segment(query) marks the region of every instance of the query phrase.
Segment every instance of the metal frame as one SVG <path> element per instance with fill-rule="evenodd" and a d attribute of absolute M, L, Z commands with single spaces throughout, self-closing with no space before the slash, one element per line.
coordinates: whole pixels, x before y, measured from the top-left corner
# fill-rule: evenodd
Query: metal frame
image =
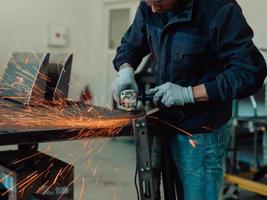
<path fill-rule="evenodd" d="M 141 193 L 141 200 L 155 200 L 159 198 L 156 195 L 157 189 L 154 184 L 156 179 L 154 177 L 151 160 L 150 143 L 147 122 L 147 116 L 159 111 L 155 109 L 146 113 L 142 112 L 128 113 L 116 111 L 112 112 L 102 108 L 94 108 L 102 113 L 103 112 L 107 113 L 107 118 L 127 118 L 131 122 L 121 129 L 119 133 L 116 133 L 116 137 L 125 136 L 134 136 L 136 148 L 137 168 L 138 166 L 139 185 Z M 104 129 L 96 128 L 94 130 L 99 133 L 93 136 L 90 134 L 82 136 L 79 134 L 81 130 L 86 131 L 82 128 L 72 129 L 68 129 L 44 128 L 41 129 L 37 127 L 30 130 L 29 129 L 25 130 L 22 129 L 14 130 L 16 128 L 7 126 L 4 130 L 0 130 L 0 146 L 13 145 L 19 145 L 19 150 L 29 150 L 33 148 L 37 151 L 38 149 L 38 143 L 64 141 L 72 139 L 77 140 L 81 140 L 86 138 L 105 137 L 113 137 L 115 136 L 105 134 Z M 169 153 L 167 151 L 167 145 L 165 144 L 163 151 L 164 157 L 162 161 L 163 163 L 162 173 L 164 193 L 165 199 L 170 199 L 174 200 L 176 199 L 174 183 L 174 179 L 171 168 L 173 165 L 170 158 L 168 157 Z M 18 106 L 18 109 L 24 109 L 24 108 Z M 16 104 L 12 105 L 16 107 Z"/>
<path fill-rule="evenodd" d="M 81 129 L 56 129 L 52 130 L 34 130 L 18 132 L 13 130 L 7 131 L 9 132 L 0 130 L 0 146 L 15 145 L 36 144 L 38 143 L 53 142 L 73 140 L 80 140 L 88 138 L 105 137 L 115 137 L 110 135 L 108 136 L 101 130 L 103 129 L 95 129 L 96 131 L 101 133 L 94 136 L 90 135 L 79 136 L 79 134 L 81 131 Z M 123 128 L 122 129 L 119 134 L 116 134 L 116 137 L 129 136 L 130 136 L 131 128 L 127 126 Z M 88 130 L 84 129 L 84 133 Z M 78 136 L 79 138 L 74 138 Z"/>
<path fill-rule="evenodd" d="M 230 183 L 237 185 L 238 185 L 238 187 L 248 191 L 256 193 L 260 195 L 267 196 L 267 185 L 262 183 L 257 182 L 249 179 L 246 174 L 240 174 L 234 175 L 226 174 L 225 176 L 225 180 Z M 250 175 L 252 176 L 253 174 L 251 173 Z"/>
<path fill-rule="evenodd" d="M 6 89 L 2 89 L 2 91 L 0 91 L 0 95 L 5 98 L 10 99 L 19 103 L 26 105 L 32 104 L 34 98 L 43 98 L 45 94 L 44 93 L 44 89 L 47 81 L 41 78 L 41 74 L 47 75 L 46 65 L 48 64 L 50 53 L 42 53 L 20 52 L 14 52 L 12 56 L 8 63 L 8 66 L 4 74 L 2 81 L 0 81 L 0 84 L 6 87 Z M 25 86 L 23 90 L 16 87 L 11 87 L 9 83 L 12 79 L 15 83 L 17 78 L 21 78 L 23 81 L 28 80 L 30 85 L 27 85 L 27 90 Z M 34 77 L 32 79 L 26 78 L 22 76 L 28 73 L 30 72 L 24 71 L 27 69 L 29 64 L 34 66 L 31 68 L 35 71 L 30 74 Z M 17 70 L 19 72 L 18 74 L 22 73 L 22 75 L 16 75 Z M 14 98 L 14 96 L 18 96 L 20 98 Z M 39 92 L 40 89 L 43 92 Z"/>
<path fill-rule="evenodd" d="M 256 173 L 266 174 L 267 172 L 261 170 L 267 170 L 264 168 L 260 169 L 259 158 L 258 160 L 259 155 L 258 144 L 259 133 L 263 130 L 265 130 L 267 126 L 267 117 L 236 117 L 233 122 L 233 128 L 231 140 L 230 145 L 230 149 L 233 153 L 230 160 L 230 167 L 225 175 L 225 181 L 232 184 L 237 185 L 241 188 L 245 190 L 259 194 L 267 197 L 267 185 L 254 180 Z M 254 165 L 255 171 L 250 171 L 246 173 L 239 173 L 237 161 L 237 151 L 238 153 L 236 138 L 238 125 L 248 129 L 250 133 L 254 134 L 254 142 L 253 146 L 255 159 L 254 161 Z M 232 186 L 235 187 L 237 186 Z"/>
<path fill-rule="evenodd" d="M 144 117 L 137 119 L 133 120 L 133 126 L 135 143 L 136 149 L 137 167 L 139 179 L 139 184 L 141 200 L 154 200 L 155 198 L 155 192 L 153 176 L 152 169 L 151 156 L 150 152 L 148 135 L 146 117 Z"/>

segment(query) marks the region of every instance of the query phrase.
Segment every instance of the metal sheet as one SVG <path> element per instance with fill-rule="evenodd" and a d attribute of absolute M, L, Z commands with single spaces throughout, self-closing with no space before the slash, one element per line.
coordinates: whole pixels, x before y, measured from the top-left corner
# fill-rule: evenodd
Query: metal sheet
<path fill-rule="evenodd" d="M 131 135 L 132 120 L 146 115 L 144 112 L 128 113 L 99 107 L 82 105 L 83 104 L 74 103 L 66 105 L 53 105 L 33 106 L 23 107 L 8 101 L 0 100 L 0 145 L 21 144 L 35 143 L 51 141 L 68 140 L 74 140 L 91 137 L 108 137 L 124 135 Z"/>

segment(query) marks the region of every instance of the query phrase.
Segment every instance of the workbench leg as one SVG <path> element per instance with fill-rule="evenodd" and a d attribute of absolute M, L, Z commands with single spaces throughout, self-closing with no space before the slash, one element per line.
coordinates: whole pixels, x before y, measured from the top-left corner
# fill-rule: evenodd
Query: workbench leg
<path fill-rule="evenodd" d="M 139 180 L 140 196 L 141 200 L 156 200 L 155 197 L 155 193 L 156 191 L 154 183 L 152 167 L 151 156 L 149 142 L 149 138 L 147 128 L 146 117 L 142 118 L 133 120 L 133 127 L 135 141 L 136 151 L 137 167 Z"/>

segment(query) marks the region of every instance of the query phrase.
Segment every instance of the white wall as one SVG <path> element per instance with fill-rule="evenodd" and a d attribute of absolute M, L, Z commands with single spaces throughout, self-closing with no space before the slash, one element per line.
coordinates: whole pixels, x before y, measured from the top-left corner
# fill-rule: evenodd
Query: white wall
<path fill-rule="evenodd" d="M 88 0 L 5 0 L 0 0 L 0 22 L 1 26 L 0 47 L 0 64 L 3 65 L 8 61 L 8 55 L 15 51 L 32 51 L 37 52 L 41 51 L 58 52 L 73 52 L 75 56 L 73 66 L 73 79 L 72 84 L 77 90 L 71 90 L 71 96 L 76 96 L 85 85 L 92 82 L 93 78 L 94 67 L 91 67 L 92 47 L 91 37 L 94 32 L 93 21 L 94 20 L 91 14 L 92 6 Z M 67 48 L 48 48 L 47 41 L 48 24 L 53 24 L 66 25 L 69 33 L 68 44 Z"/>
<path fill-rule="evenodd" d="M 256 45 L 260 48 L 267 48 L 267 21 L 266 23 L 267 17 L 267 1 L 265 0 L 237 0 L 238 2 L 241 6 L 243 10 L 243 12 L 249 24 L 250 24 L 254 31 L 255 35 L 254 41 Z"/>
<path fill-rule="evenodd" d="M 0 44 L 0 62 L 1 68 L 4 68 L 10 54 L 15 51 L 29 51 L 38 52 L 42 51 L 55 52 L 74 52 L 74 57 L 72 79 L 71 85 L 74 87 L 70 90 L 70 97 L 75 99 L 79 95 L 82 89 L 85 85 L 89 84 L 94 96 L 98 100 L 94 102 L 99 105 L 106 105 L 105 97 L 110 87 L 105 84 L 104 73 L 107 67 L 103 61 L 104 56 L 103 53 L 103 8 L 104 2 L 111 2 L 117 0 L 0 0 L 0 23 L 1 27 Z M 69 33 L 68 44 L 67 48 L 49 48 L 47 44 L 48 24 L 53 24 L 66 25 Z M 139 1 L 133 0 L 119 0 L 119 2 L 128 1 Z"/>
<path fill-rule="evenodd" d="M 0 0 L 0 25 L 1 29 L 0 42 L 0 65 L 6 64 L 8 59 L 8 55 L 15 51 L 32 51 L 36 52 L 40 51 L 59 52 L 74 52 L 74 58 L 72 78 L 73 89 L 70 92 L 70 97 L 75 98 L 80 92 L 85 85 L 90 84 L 92 90 L 94 95 L 99 100 L 95 103 L 99 105 L 106 105 L 105 96 L 110 88 L 105 82 L 103 76 L 108 66 L 103 61 L 104 56 L 103 47 L 103 40 L 105 39 L 103 31 L 103 2 L 111 2 L 116 0 Z M 267 47 L 267 26 L 264 24 L 267 18 L 267 13 L 265 10 L 267 7 L 267 0 L 237 0 L 242 7 L 248 21 L 255 31 L 255 43 L 260 47 Z M 67 26 L 69 34 L 69 42 L 67 48 L 47 48 L 47 33 L 49 24 L 62 24 Z M 118 0 L 119 1 L 132 1 L 138 3 L 138 0 Z"/>

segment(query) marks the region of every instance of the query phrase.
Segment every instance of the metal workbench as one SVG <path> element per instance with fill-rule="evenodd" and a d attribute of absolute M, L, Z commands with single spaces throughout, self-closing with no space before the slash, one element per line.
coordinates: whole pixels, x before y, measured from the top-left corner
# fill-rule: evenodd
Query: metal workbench
<path fill-rule="evenodd" d="M 59 107 L 55 105 L 29 106 L 26 107 L 6 100 L 0 100 L 0 107 L 1 110 L 0 115 L 0 145 L 15 145 L 30 144 L 46 142 L 52 142 L 68 140 L 78 140 L 86 138 L 99 137 L 109 137 L 116 136 L 109 131 L 111 130 L 115 131 L 117 136 L 126 136 L 133 135 L 131 130 L 133 120 L 145 116 L 144 112 L 129 113 L 103 108 L 76 103 L 67 104 Z M 60 124 L 68 121 L 71 123 L 65 124 Z M 25 120 L 25 118 L 31 119 L 34 118 L 34 120 Z M 81 134 L 81 129 L 83 133 L 89 133 L 87 134 Z M 121 122 L 121 120 L 123 123 L 123 127 Z M 121 123 L 116 123 L 117 121 Z"/>
<path fill-rule="evenodd" d="M 146 113 L 142 111 L 128 113 L 110 109 L 87 105 L 75 102 L 69 102 L 62 105 L 42 104 L 38 106 L 25 106 L 9 101 L 1 99 L 0 103 L 0 116 L 1 120 L 0 125 L 0 146 L 9 145 L 19 145 L 19 150 L 32 150 L 33 145 L 35 145 L 35 150 L 38 151 L 38 143 L 49 142 L 54 142 L 70 140 L 80 140 L 88 138 L 110 137 L 133 136 L 135 140 L 137 160 L 137 167 L 139 182 L 140 200 L 156 200 L 154 180 L 152 169 L 150 146 L 148 137 L 148 127 L 146 117 Z M 165 162 L 163 171 L 163 182 L 165 198 L 176 200 L 177 191 L 175 193 L 174 183 L 171 184 L 173 178 L 169 169 L 169 163 Z"/>

